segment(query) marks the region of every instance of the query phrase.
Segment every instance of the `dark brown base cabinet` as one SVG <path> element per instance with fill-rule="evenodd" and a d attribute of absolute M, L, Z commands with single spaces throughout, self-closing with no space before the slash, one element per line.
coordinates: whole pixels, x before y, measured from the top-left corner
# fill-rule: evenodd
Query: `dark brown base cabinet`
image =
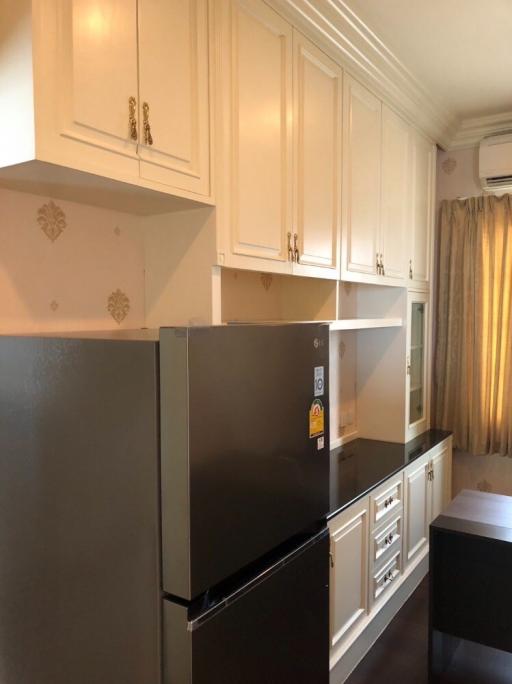
<path fill-rule="evenodd" d="M 452 503 L 430 526 L 430 571 L 429 678 L 432 683 L 456 682 L 493 684 L 512 681 L 512 592 L 510 588 L 510 574 L 512 566 L 512 498 L 493 494 L 463 490 Z"/>

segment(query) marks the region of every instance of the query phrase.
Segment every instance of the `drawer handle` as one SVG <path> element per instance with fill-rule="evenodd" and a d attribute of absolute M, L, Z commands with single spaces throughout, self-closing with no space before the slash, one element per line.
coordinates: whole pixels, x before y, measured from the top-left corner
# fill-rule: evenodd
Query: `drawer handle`
<path fill-rule="evenodd" d="M 391 532 L 385 539 L 385 545 L 391 545 L 393 541 L 394 537 L 394 536 Z"/>

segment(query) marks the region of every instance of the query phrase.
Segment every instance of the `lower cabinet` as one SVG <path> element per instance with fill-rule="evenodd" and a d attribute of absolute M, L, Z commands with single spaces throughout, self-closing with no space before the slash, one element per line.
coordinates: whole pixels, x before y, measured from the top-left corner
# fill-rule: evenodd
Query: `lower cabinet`
<path fill-rule="evenodd" d="M 409 565 L 428 547 L 429 527 L 431 521 L 436 518 L 451 499 L 451 483 L 452 451 L 451 438 L 449 438 L 406 468 L 404 474 L 406 532 L 405 537 L 405 564 Z"/>
<path fill-rule="evenodd" d="M 405 565 L 412 563 L 424 550 L 428 545 L 428 529 L 430 514 L 429 500 L 430 496 L 429 469 L 430 459 L 429 454 L 425 454 L 406 469 L 404 474 L 406 515 L 405 540 Z"/>
<path fill-rule="evenodd" d="M 368 541 L 369 525 L 369 507 L 368 498 L 355 504 L 334 519 L 335 525 L 330 525 L 331 539 L 330 617 L 331 639 L 331 648 L 348 636 L 368 614 L 368 599 L 367 586 L 369 545 Z"/>
<path fill-rule="evenodd" d="M 331 545 L 330 612 L 331 646 L 331 668 L 335 665 L 414 569 L 428 551 L 428 533 L 430 523 L 451 500 L 451 479 L 452 439 L 448 438 L 338 515 L 329 522 Z"/>

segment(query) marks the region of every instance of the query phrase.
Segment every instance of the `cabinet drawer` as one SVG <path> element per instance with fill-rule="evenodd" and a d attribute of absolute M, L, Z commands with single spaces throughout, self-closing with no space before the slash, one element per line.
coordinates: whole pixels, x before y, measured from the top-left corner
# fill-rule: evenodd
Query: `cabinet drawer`
<path fill-rule="evenodd" d="M 374 602 L 380 599 L 383 595 L 387 593 L 390 588 L 395 582 L 400 575 L 400 552 L 399 550 L 385 566 L 377 572 L 373 574 L 372 579 L 373 586 L 372 589 L 372 597 Z"/>
<path fill-rule="evenodd" d="M 403 492 L 403 486 L 402 477 L 396 479 L 394 478 L 390 481 L 386 483 L 371 496 L 371 517 L 373 528 L 384 524 L 395 516 L 402 508 Z"/>
<path fill-rule="evenodd" d="M 402 516 L 399 515 L 393 519 L 391 523 L 383 528 L 377 533 L 372 536 L 372 558 L 374 566 L 380 565 L 383 562 L 390 556 L 401 549 L 402 529 Z"/>

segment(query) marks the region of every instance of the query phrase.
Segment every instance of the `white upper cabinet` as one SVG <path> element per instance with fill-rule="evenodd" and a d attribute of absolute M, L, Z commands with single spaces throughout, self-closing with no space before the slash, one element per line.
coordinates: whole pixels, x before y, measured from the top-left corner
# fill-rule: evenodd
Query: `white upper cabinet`
<path fill-rule="evenodd" d="M 388 278 L 393 278 L 403 282 L 406 278 L 407 241 L 408 225 L 410 213 L 410 168 L 411 134 L 410 126 L 391 110 L 383 104 L 382 113 L 382 172 L 380 253 L 383 266 L 383 274 Z"/>
<path fill-rule="evenodd" d="M 8 168 L 21 162 L 30 162 L 23 170 L 12 169 L 13 178 L 20 183 L 25 181 L 29 191 L 47 184 L 47 193 L 74 199 L 73 190 L 78 193 L 88 190 L 92 201 L 107 192 L 116 193 L 121 206 L 130 188 L 100 181 L 106 179 L 141 186 L 167 194 L 210 202 L 209 159 L 208 28 L 207 21 L 207 0 L 101 0 L 19 0 L 15 14 L 10 10 L 14 0 L 7 0 L 0 8 L 0 22 L 9 21 L 11 41 L 18 41 L 14 54 L 32 57 L 33 67 L 22 72 L 15 60 L 3 59 L 1 64 L 0 99 L 8 99 L 16 81 L 22 81 L 25 91 L 33 90 L 33 98 L 26 97 L 24 104 L 34 114 L 28 125 L 27 119 L 14 120 L 10 134 L 20 139 L 34 139 L 30 156 L 20 147 L 20 154 L 4 154 L 3 133 L 0 133 L 0 165 L 3 179 L 10 179 Z M 93 174 L 93 178 L 67 173 L 67 169 Z M 16 24 L 24 25 L 25 32 L 16 31 Z M 148 143 L 149 125 L 154 145 Z M 148 126 L 143 126 L 146 111 Z M 140 198 L 146 190 L 139 190 Z"/>
<path fill-rule="evenodd" d="M 379 237 L 380 215 L 381 159 L 381 104 L 380 100 L 349 76 L 345 76 L 344 83 L 343 205 L 342 252 L 343 256 L 342 279 L 351 280 L 366 280 L 362 278 L 354 278 L 353 274 L 377 275 L 377 265 L 380 243 Z"/>
<path fill-rule="evenodd" d="M 138 93 L 137 70 L 137 0 L 109 0 L 100 4 L 95 0 L 74 0 L 70 2 L 60 0 L 58 4 L 58 36 L 59 70 L 56 75 L 48 74 L 48 80 L 56 76 L 59 80 L 60 135 L 133 158 L 137 157 L 137 135 L 129 127 L 130 98 L 133 98 L 133 113 L 136 118 L 135 104 Z"/>
<path fill-rule="evenodd" d="M 415 130 L 412 137 L 412 204 L 409 252 L 409 278 L 411 286 L 423 289 L 429 286 L 430 275 L 430 262 L 434 215 L 434 187 L 436 147 Z"/>
<path fill-rule="evenodd" d="M 219 49 L 224 51 L 219 63 L 222 68 L 218 92 L 222 94 L 222 101 L 217 120 L 224 134 L 217 148 L 224 172 L 219 174 L 221 209 L 218 216 L 226 237 L 223 247 L 224 264 L 250 268 L 253 262 L 262 270 L 291 272 L 287 234 L 292 232 L 292 27 L 261 0 L 221 0 L 216 6 L 218 22 L 216 34 Z"/>
<path fill-rule="evenodd" d="M 341 216 L 341 145 L 342 123 L 342 69 L 298 32 L 294 32 L 294 141 L 295 163 L 294 216 L 294 257 L 293 272 L 303 275 L 311 274 L 313 266 L 321 277 L 339 278 L 339 247 Z"/>
<path fill-rule="evenodd" d="M 406 417 L 406 427 L 405 434 L 406 442 L 429 429 L 430 380 L 430 305 L 428 293 L 420 292 L 408 292 L 407 336 Z"/>
<path fill-rule="evenodd" d="M 214 4 L 216 45 L 215 84 L 216 97 L 217 213 L 219 230 L 218 259 L 220 264 L 233 267 L 334 279 L 339 278 L 339 251 L 341 184 L 342 70 L 337 65 L 262 0 L 219 0 Z"/>
<path fill-rule="evenodd" d="M 208 72 L 207 0 L 138 0 L 139 78 L 139 92 L 138 113 L 140 132 L 139 156 L 141 160 L 140 173 L 142 178 L 202 194 L 209 193 L 209 149 Z"/>
<path fill-rule="evenodd" d="M 435 147 L 369 91 L 352 78 L 345 76 L 344 109 L 342 257 L 342 280 L 405 286 L 424 291 L 429 286 L 434 194 Z"/>

